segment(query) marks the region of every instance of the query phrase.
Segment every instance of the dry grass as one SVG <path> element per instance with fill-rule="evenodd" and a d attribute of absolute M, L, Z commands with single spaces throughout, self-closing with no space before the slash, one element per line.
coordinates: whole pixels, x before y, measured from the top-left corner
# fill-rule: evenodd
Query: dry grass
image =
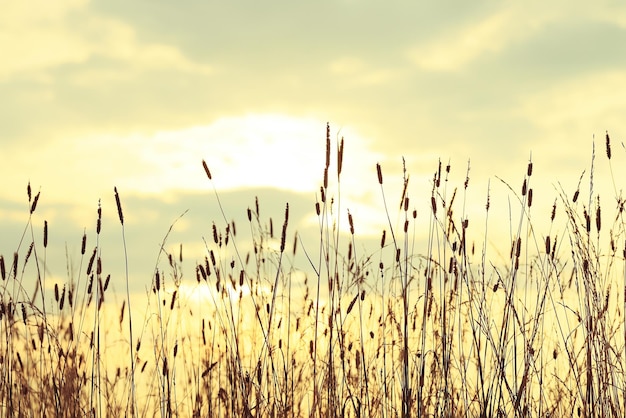
<path fill-rule="evenodd" d="M 207 233 L 213 239 L 205 242 L 206 257 L 196 265 L 196 283 L 185 283 L 181 274 L 182 244 L 177 254 L 166 251 L 172 224 L 161 244 L 146 305 L 139 308 L 131 297 L 126 273 L 126 298 L 118 306 L 106 301 L 110 277 L 102 271 L 101 208 L 97 212 L 95 245 L 92 251 L 86 248 L 87 236 L 83 236 L 77 277 L 68 277 L 66 284 L 46 285 L 47 221 L 43 220 L 43 243 L 36 242 L 34 227 L 39 194 L 33 197 L 28 184 L 29 219 L 13 255 L 0 256 L 0 408 L 3 416 L 468 417 L 523 416 L 623 416 L 626 405 L 626 327 L 624 325 L 626 239 L 623 218 L 624 203 L 612 177 L 617 205 L 612 214 L 593 191 L 596 153 L 588 177 L 582 177 L 572 197 L 561 189 L 547 221 L 533 222 L 533 161 L 526 166 L 519 191 L 507 184 L 512 201 L 508 255 L 493 259 L 487 241 L 490 236 L 490 196 L 486 200 L 482 244 L 477 247 L 470 238 L 470 219 L 464 209 L 471 196 L 469 165 L 462 186 L 452 187 L 452 167 L 439 163 L 432 178 L 431 196 L 411 198 L 409 175 L 405 170 L 396 212 L 386 197 L 382 166 L 375 167 L 388 227 L 381 232 L 380 247 L 366 254 L 359 244 L 357 216 L 341 206 L 341 171 L 345 151 L 342 139 L 333 151 L 328 126 L 323 181 L 313 207 L 319 222 L 319 241 L 304 242 L 290 229 L 288 203 L 282 216 L 280 233 L 275 235 L 273 219 L 261 217 L 259 199 L 246 211 L 253 246 L 249 251 L 239 246 L 236 223 L 227 220 L 217 192 L 214 195 L 223 215 Z M 114 190 L 125 249 L 123 202 Z M 606 164 L 611 168 L 612 156 L 609 134 L 606 135 Z M 209 182 L 213 180 L 207 164 L 202 162 Z M 307 263 L 296 266 L 297 252 Z M 588 190 L 581 188 L 583 178 L 589 182 Z M 425 231 L 425 244 L 416 237 Z M 25 283 L 36 283 L 35 289 L 26 288 Z"/>

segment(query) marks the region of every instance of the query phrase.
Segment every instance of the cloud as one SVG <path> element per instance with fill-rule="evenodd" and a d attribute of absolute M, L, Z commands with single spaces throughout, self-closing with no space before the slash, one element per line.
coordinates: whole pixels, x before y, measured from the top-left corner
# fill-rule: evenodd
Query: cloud
<path fill-rule="evenodd" d="M 455 30 L 443 36 L 412 48 L 409 54 L 410 59 L 419 68 L 426 71 L 445 72 L 460 71 L 475 60 L 486 54 L 497 53 L 503 49 L 511 42 L 519 37 L 517 18 L 511 10 L 505 10 L 497 12 L 485 17 L 478 22 L 473 22 Z"/>
<path fill-rule="evenodd" d="M 45 81 L 51 81 L 49 71 L 62 66 L 82 64 L 99 57 L 117 61 L 126 67 L 126 71 L 139 72 L 164 68 L 185 72 L 209 74 L 213 71 L 210 66 L 193 62 L 187 58 L 174 46 L 161 43 L 146 43 L 139 40 L 131 26 L 120 21 L 90 13 L 88 2 L 79 0 L 67 0 L 58 2 L 38 1 L 34 4 L 12 3 L 3 7 L 3 14 L 0 21 L 4 29 L 0 37 L 0 48 L 3 52 L 3 65 L 0 69 L 0 80 L 5 82 L 10 79 L 29 77 Z M 107 81 L 112 74 L 96 71 L 87 71 L 78 78 L 77 82 L 84 83 Z M 119 76 L 124 73 L 118 70 L 115 74 Z"/>
<path fill-rule="evenodd" d="M 550 183 L 562 182 L 568 187 L 567 191 L 571 193 L 576 186 L 580 173 L 589 167 L 593 143 L 595 142 L 597 158 L 601 158 L 596 164 L 597 178 L 624 178 L 624 166 L 621 162 L 626 156 L 622 144 L 626 132 L 623 127 L 623 116 L 626 109 L 626 72 L 619 70 L 609 70 L 602 72 L 593 72 L 575 77 L 566 78 L 546 89 L 525 95 L 516 111 L 519 117 L 527 120 L 534 126 L 533 151 L 538 167 L 544 167 L 551 174 Z M 606 172 L 607 166 L 604 154 L 604 135 L 607 130 L 613 139 L 613 174 Z M 604 181 L 595 186 L 607 196 L 614 194 L 611 182 Z"/>
<path fill-rule="evenodd" d="M 48 141 L 35 148 L 17 143 L 7 150 L 14 158 L 3 166 L 3 176 L 11 184 L 23 186 L 5 190 L 7 196 L 19 201 L 28 180 L 33 182 L 34 187 L 41 185 L 49 199 L 81 205 L 92 204 L 116 186 L 127 193 L 157 195 L 164 199 L 174 191 L 205 191 L 212 187 L 202 168 L 201 161 L 205 159 L 213 175 L 213 184 L 219 190 L 248 189 L 268 187 L 297 192 L 315 192 L 322 183 L 325 155 L 325 122 L 314 118 L 295 117 L 281 114 L 250 114 L 245 116 L 220 118 L 207 125 L 192 126 L 177 130 L 125 135 L 111 134 L 87 135 Z M 371 141 L 349 127 L 345 127 L 338 133 L 333 133 L 333 153 L 340 134 L 346 138 L 346 156 L 344 164 L 346 196 L 356 199 L 368 190 L 367 184 L 361 181 L 362 172 L 372 172 L 379 155 L 370 150 Z M 335 159 L 330 170 L 336 170 Z"/>
<path fill-rule="evenodd" d="M 530 121 L 545 130 L 566 132 L 574 130 L 589 132 L 590 128 L 604 125 L 608 127 L 620 125 L 626 105 L 626 71 L 616 71 L 595 72 L 577 77 L 573 77 L 554 84 L 549 88 L 530 94 L 525 97 L 519 110 L 521 114 Z"/>
<path fill-rule="evenodd" d="M 261 230 L 264 235 L 263 240 L 265 269 L 275 262 L 285 210 L 285 203 L 289 203 L 290 210 L 284 267 L 310 271 L 310 263 L 305 254 L 305 250 L 313 260 L 318 260 L 320 238 L 319 223 L 308 222 L 309 216 L 315 213 L 313 193 L 298 193 L 267 188 L 260 188 L 219 192 L 224 217 L 211 191 L 174 192 L 167 203 L 158 195 L 134 195 L 125 190 L 119 190 L 125 218 L 125 234 L 127 246 L 131 291 L 139 293 L 150 288 L 154 268 L 159 268 L 169 282 L 171 271 L 166 254 L 159 255 L 160 244 L 164 242 L 164 249 L 177 258 L 182 244 L 183 262 L 179 274 L 188 281 L 195 282 L 195 266 L 209 256 L 207 249 L 214 250 L 220 264 L 226 266 L 233 259 L 241 269 L 248 254 L 252 258 L 247 268 L 255 264 L 252 233 L 257 246 L 261 243 Z M 82 209 L 82 216 L 76 216 L 70 209 L 74 206 L 51 203 L 44 194 L 32 218 L 32 233 L 29 224 L 29 214 L 26 205 L 21 211 L 15 203 L 3 199 L 0 208 L 0 228 L 3 232 L 3 239 L 0 243 L 0 252 L 9 266 L 19 246 L 20 271 L 30 243 L 33 240 L 42 272 L 45 260 L 46 279 L 67 283 L 71 277 L 84 283 L 87 263 L 95 246 L 100 248 L 104 276 L 111 274 L 112 287 L 119 293 L 124 288 L 125 262 L 122 232 L 111 191 L 102 201 L 102 227 L 100 236 L 95 237 L 96 203 L 87 209 Z M 359 217 L 355 212 L 355 223 L 359 235 L 356 242 L 360 256 L 365 256 L 363 250 L 376 251 L 380 236 L 375 241 L 363 235 Z M 223 248 L 213 242 L 213 223 L 222 237 L 227 223 L 236 224 L 235 235 Z M 31 257 L 22 283 L 30 292 L 36 282 L 35 260 Z M 259 219 L 253 218 L 251 224 L 247 218 L 247 208 L 255 209 L 255 197 L 259 201 Z M 44 251 L 42 243 L 44 219 L 48 221 L 48 247 Z M 296 257 L 292 253 L 295 232 L 300 238 Z M 80 254 L 83 232 L 87 236 L 85 256 Z M 274 237 L 270 238 L 270 220 L 273 220 Z M 349 238 L 345 235 L 340 240 L 346 246 Z M 347 223 L 344 212 L 342 222 Z"/>
<path fill-rule="evenodd" d="M 366 86 L 386 84 L 394 82 L 398 82 L 404 71 L 400 69 L 396 68 L 387 67 L 383 65 L 374 65 L 354 56 L 346 55 L 331 61 L 328 67 L 331 74 L 338 78 L 338 84 L 345 86 L 347 83 L 350 87 L 359 86 Z"/>
<path fill-rule="evenodd" d="M 452 158 L 453 170 L 463 179 L 467 158 L 472 158 L 472 182 L 478 180 L 477 171 L 486 176 L 511 172 L 514 160 L 523 167 L 531 149 L 537 154 L 543 144 L 577 140 L 576 145 L 619 124 L 622 59 L 620 53 L 623 7 L 577 2 L 527 2 L 523 6 L 457 2 L 384 5 L 333 1 L 304 5 L 286 2 L 274 10 L 246 2 L 224 3 L 196 2 L 182 6 L 169 2 L 132 3 L 102 1 L 37 2 L 36 7 L 11 4 L 0 17 L 4 30 L 0 41 L 8 62 L 0 71 L 0 119 L 3 153 L 11 156 L 3 169 L 6 197 L 22 202 L 27 180 L 42 186 L 45 198 L 82 202 L 90 208 L 115 185 L 126 193 L 144 193 L 170 203 L 177 189 L 192 192 L 210 187 L 199 163 L 203 157 L 210 165 L 217 189 L 273 187 L 288 191 L 316 192 L 321 180 L 325 121 L 344 126 L 347 159 L 342 181 L 344 209 L 351 208 L 358 230 L 377 198 L 374 163 L 383 162 L 389 188 L 401 186 L 401 158 L 406 156 L 413 183 L 427 188 L 438 158 Z"/>
<path fill-rule="evenodd" d="M 89 45 L 82 39 L 78 38 L 73 30 L 64 25 L 69 14 L 84 7 L 85 1 L 68 0 L 56 2 L 37 1 L 28 3 L 12 2 L 3 5 L 3 11 L 0 23 L 4 29 L 0 34 L 0 48 L 3 52 L 3 64 L 0 68 L 0 81 L 5 81 L 14 76 L 22 77 L 27 73 L 68 63 L 80 62 L 86 59 L 89 54 Z"/>

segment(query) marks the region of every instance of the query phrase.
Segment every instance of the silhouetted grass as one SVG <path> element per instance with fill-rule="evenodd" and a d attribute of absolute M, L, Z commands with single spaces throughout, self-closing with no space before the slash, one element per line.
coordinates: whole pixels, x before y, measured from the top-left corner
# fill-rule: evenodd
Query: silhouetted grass
<path fill-rule="evenodd" d="M 43 243 L 36 240 L 34 216 L 39 198 L 28 186 L 29 219 L 12 255 L 0 256 L 0 366 L 0 407 L 2 416 L 125 416 L 362 417 L 623 416 L 626 405 L 626 330 L 623 317 L 626 305 L 624 203 L 613 175 L 607 181 L 613 182 L 615 208 L 601 206 L 600 196 L 594 192 L 595 150 L 588 176 L 582 176 L 573 194 L 559 189 L 551 213 L 533 213 L 533 162 L 528 160 L 518 188 L 508 185 L 510 200 L 508 224 L 494 227 L 511 231 L 504 256 L 493 254 L 487 243 L 492 235 L 490 194 L 483 198 L 471 193 L 469 164 L 462 185 L 452 185 L 453 167 L 439 163 L 433 173 L 430 196 L 411 197 L 410 175 L 404 167 L 401 196 L 387 197 L 383 169 L 379 164 L 371 181 L 378 183 L 386 228 L 382 230 L 379 248 L 365 249 L 358 239 L 358 215 L 341 205 L 341 177 L 344 155 L 343 138 L 333 150 L 328 126 L 322 184 L 310 207 L 318 219 L 319 241 L 306 243 L 290 225 L 288 201 L 278 221 L 262 216 L 258 198 L 246 211 L 251 245 L 238 241 L 237 226 L 224 211 L 216 188 L 212 195 L 222 214 L 205 233 L 205 257 L 196 263 L 194 284 L 182 279 L 183 247 L 169 253 L 167 242 L 176 220 L 162 241 L 144 304 L 131 297 L 126 260 L 126 296 L 119 306 L 106 301 L 110 276 L 104 273 L 100 240 L 102 210 L 97 208 L 95 246 L 87 249 L 87 233 L 82 238 L 78 273 L 53 286 L 46 281 L 48 222 L 43 222 Z M 466 209 L 468 200 L 484 199 L 484 219 L 470 219 Z M 116 187 L 114 191 L 121 228 L 121 241 L 126 255 L 123 202 Z M 612 174 L 611 139 L 606 135 L 606 162 Z M 211 186 L 214 179 L 205 161 L 201 162 Z M 469 231 L 481 231 L 476 240 Z"/>

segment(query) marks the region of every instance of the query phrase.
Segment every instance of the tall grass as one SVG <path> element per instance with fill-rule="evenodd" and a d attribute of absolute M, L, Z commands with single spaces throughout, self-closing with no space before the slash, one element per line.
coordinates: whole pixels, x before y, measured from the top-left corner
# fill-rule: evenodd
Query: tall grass
<path fill-rule="evenodd" d="M 491 183 L 486 197 L 471 191 L 469 165 L 461 171 L 462 184 L 454 186 L 455 171 L 450 164 L 436 163 L 429 195 L 413 197 L 409 173 L 404 163 L 400 196 L 389 196 L 382 165 L 372 166 L 371 184 L 379 183 L 383 228 L 377 248 L 367 247 L 359 235 L 359 215 L 341 204 L 344 139 L 333 148 L 328 125 L 321 186 L 310 206 L 318 221 L 318 241 L 306 243 L 290 223 L 288 201 L 277 223 L 262 214 L 258 197 L 245 212 L 251 243 L 238 239 L 238 226 L 224 210 L 208 164 L 201 162 L 221 214 L 200 237 L 206 250 L 203 259 L 195 261 L 195 282 L 183 279 L 183 244 L 174 248 L 168 242 L 176 220 L 163 237 L 143 304 L 130 292 L 122 200 L 114 187 L 125 261 L 125 297 L 118 306 L 108 299 L 111 277 L 103 271 L 102 208 L 98 203 L 93 251 L 87 249 L 87 231 L 82 237 L 78 272 L 68 271 L 67 282 L 50 284 L 47 279 L 48 222 L 44 219 L 42 238 L 37 231 L 42 221 L 35 215 L 40 194 L 27 187 L 28 218 L 13 255 L 0 255 L 0 407 L 2 416 L 123 416 L 364 417 L 623 416 L 626 405 L 626 329 L 624 322 L 626 287 L 624 201 L 614 176 L 610 136 L 605 137 L 606 157 L 603 162 L 609 171 L 616 204 L 614 209 L 595 191 L 597 157 L 594 148 L 588 175 L 582 174 L 575 191 L 557 190 L 551 213 L 535 213 L 533 163 L 530 159 L 520 171 L 520 188 L 502 181 L 509 195 L 508 240 L 498 243 L 507 253 L 497 253 L 488 243 L 493 235 Z M 468 204 L 482 199 L 485 217 L 470 219 Z M 504 226 L 497 224 L 499 240 Z"/>

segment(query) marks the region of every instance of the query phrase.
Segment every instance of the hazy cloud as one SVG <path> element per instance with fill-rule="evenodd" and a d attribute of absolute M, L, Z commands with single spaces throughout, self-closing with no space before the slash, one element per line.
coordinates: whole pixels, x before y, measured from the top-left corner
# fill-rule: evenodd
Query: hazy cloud
<path fill-rule="evenodd" d="M 591 140 L 611 131 L 618 145 L 624 133 L 625 92 L 623 43 L 626 39 L 626 7 L 612 2 L 528 2 L 518 5 L 488 2 L 365 2 L 326 0 L 304 4 L 285 1 L 263 4 L 253 2 L 83 1 L 68 1 L 5 4 L 1 18 L 0 44 L 5 65 L 0 68 L 0 145 L 7 158 L 0 171 L 5 183 L 1 220 L 18 219 L 27 181 L 42 190 L 44 216 L 65 231 L 77 224 L 79 240 L 84 225 L 92 225 L 98 198 L 105 207 L 112 207 L 112 187 L 117 186 L 143 222 L 133 245 L 157 245 L 148 230 L 177 217 L 182 207 L 197 208 L 194 192 L 212 190 L 199 162 L 205 158 L 214 173 L 214 186 L 245 204 L 242 188 L 275 189 L 291 200 L 303 192 L 314 201 L 321 180 L 326 122 L 331 121 L 333 145 L 343 136 L 346 144 L 340 217 L 349 209 L 358 216 L 358 229 L 369 234 L 380 229 L 380 191 L 376 182 L 375 163 L 382 162 L 390 201 L 402 186 L 402 158 L 406 160 L 416 209 L 428 203 L 430 183 L 439 158 L 452 164 L 452 176 L 462 184 L 469 159 L 471 184 L 476 190 L 475 214 L 484 208 L 488 180 L 496 175 L 511 181 L 518 179 L 531 155 L 549 193 L 537 193 L 537 203 L 552 203 L 555 181 L 577 181 L 580 171 L 587 167 Z M 202 220 L 186 215 L 178 226 L 184 229 Z M 492 183 L 492 189 L 506 195 L 508 188 Z M 313 225 L 309 212 L 303 222 Z"/>

